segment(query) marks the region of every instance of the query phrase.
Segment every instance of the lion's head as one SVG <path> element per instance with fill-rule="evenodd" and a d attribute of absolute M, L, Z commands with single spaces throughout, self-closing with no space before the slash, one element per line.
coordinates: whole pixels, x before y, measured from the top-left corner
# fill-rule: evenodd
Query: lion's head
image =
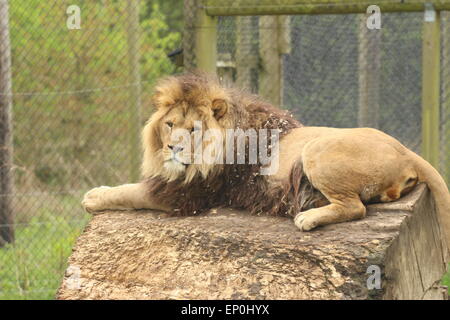
<path fill-rule="evenodd" d="M 209 139 L 198 139 L 195 131 L 213 129 L 221 131 L 235 127 L 236 113 L 228 92 L 218 84 L 217 80 L 203 75 L 184 75 L 168 77 L 162 80 L 156 85 L 153 103 L 156 110 L 144 127 L 142 139 L 144 151 L 144 158 L 142 170 L 144 177 L 161 176 L 170 181 L 180 178 L 184 178 L 185 182 L 191 181 L 195 175 L 200 174 L 204 177 L 216 170 L 220 170 L 220 166 L 203 161 L 196 161 L 194 151 L 201 144 L 203 149 L 214 143 L 224 143 L 213 138 Z M 217 157 L 222 156 L 216 153 Z"/>

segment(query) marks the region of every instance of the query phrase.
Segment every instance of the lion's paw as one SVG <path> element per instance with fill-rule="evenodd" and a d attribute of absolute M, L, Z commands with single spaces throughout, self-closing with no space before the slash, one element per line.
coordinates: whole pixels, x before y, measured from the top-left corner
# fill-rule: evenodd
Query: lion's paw
<path fill-rule="evenodd" d="M 297 214 L 294 220 L 295 225 L 302 231 L 309 231 L 317 227 L 318 226 L 318 222 L 317 217 L 313 214 L 307 212 L 304 212 Z"/>
<path fill-rule="evenodd" d="M 106 186 L 103 186 L 92 189 L 85 194 L 83 199 L 82 201 L 82 205 L 85 210 L 90 213 L 107 209 L 109 209 L 105 207 L 106 201 L 105 202 L 106 194 L 111 188 L 111 187 Z"/>

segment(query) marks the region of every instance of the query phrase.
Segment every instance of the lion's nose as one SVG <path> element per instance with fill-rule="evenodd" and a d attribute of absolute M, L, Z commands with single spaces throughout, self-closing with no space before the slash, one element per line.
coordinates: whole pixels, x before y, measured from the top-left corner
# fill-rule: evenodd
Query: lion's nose
<path fill-rule="evenodd" d="M 181 152 L 184 148 L 180 146 L 168 145 L 168 148 L 171 149 L 174 153 Z"/>

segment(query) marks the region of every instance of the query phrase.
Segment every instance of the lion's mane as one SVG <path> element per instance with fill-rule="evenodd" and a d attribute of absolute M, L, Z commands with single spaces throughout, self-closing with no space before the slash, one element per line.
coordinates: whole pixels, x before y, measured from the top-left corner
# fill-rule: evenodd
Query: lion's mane
<path fill-rule="evenodd" d="M 152 117 L 145 127 L 143 134 L 144 160 L 143 171 L 149 194 L 173 208 L 173 213 L 177 215 L 191 215 L 200 214 L 212 208 L 224 206 L 249 210 L 253 214 L 267 213 L 277 215 L 294 215 L 303 210 L 317 206 L 326 200 L 320 192 L 314 189 L 303 172 L 300 162 L 296 163 L 292 169 L 289 178 L 281 183 L 271 183 L 266 176 L 259 174 L 261 164 L 252 165 L 244 164 L 215 165 L 214 170 L 210 170 L 207 176 L 195 175 L 188 183 L 182 178 L 169 182 L 163 175 L 164 168 L 159 164 L 154 162 L 152 157 L 162 146 L 158 138 L 158 123 L 159 119 Z M 207 104 L 218 99 L 226 101 L 227 105 L 226 113 L 218 120 L 219 124 L 225 128 L 257 129 L 279 129 L 280 139 L 294 128 L 303 126 L 288 112 L 277 108 L 255 96 L 240 90 L 221 87 L 216 79 L 200 74 L 187 74 L 163 79 L 156 87 L 153 102 L 158 109 L 163 105 L 171 105 L 182 102 L 193 108 Z"/>

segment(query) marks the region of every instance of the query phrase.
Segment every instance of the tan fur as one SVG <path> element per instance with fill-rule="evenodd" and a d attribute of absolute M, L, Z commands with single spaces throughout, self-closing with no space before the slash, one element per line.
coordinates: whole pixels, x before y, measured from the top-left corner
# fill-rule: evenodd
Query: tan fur
<path fill-rule="evenodd" d="M 215 205 L 241 206 L 255 213 L 262 209 L 280 214 L 289 213 L 287 207 L 302 208 L 307 211 L 297 212 L 294 222 L 304 232 L 323 225 L 363 218 L 366 212 L 365 203 L 395 201 L 408 192 L 419 182 L 425 182 L 431 190 L 436 201 L 438 214 L 445 241 L 450 245 L 450 195 L 446 184 L 437 171 L 427 162 L 392 137 L 374 129 L 365 128 L 343 129 L 320 127 L 303 127 L 278 110 L 252 96 L 233 90 L 221 88 L 216 81 L 203 76 L 187 75 L 179 77 L 170 77 L 161 81 L 155 90 L 154 103 L 156 110 L 145 126 L 142 137 L 144 155 L 142 170 L 145 181 L 139 184 L 120 186 L 112 189 L 96 188 L 87 193 L 83 204 L 89 212 L 108 209 L 147 208 L 171 210 L 176 211 L 182 206 L 192 214 Z M 279 169 L 276 174 L 264 177 L 249 178 L 239 185 L 239 181 L 230 179 L 232 171 L 223 165 L 191 164 L 187 166 L 169 160 L 173 155 L 167 146 L 177 143 L 170 139 L 171 130 L 179 128 L 191 129 L 195 120 L 202 121 L 204 130 L 212 128 L 218 129 L 255 127 L 259 128 L 280 127 L 283 132 L 280 147 Z M 303 203 L 311 203 L 315 205 L 297 206 L 297 199 Z M 255 168 L 249 165 L 247 170 L 250 174 Z M 230 199 L 222 199 L 220 195 L 229 195 Z M 264 202 L 261 206 L 253 202 Z M 290 124 L 283 128 L 282 123 Z M 179 198 L 176 202 L 171 196 Z M 234 187 L 228 187 L 232 181 Z"/>
<path fill-rule="evenodd" d="M 437 171 L 427 162 L 393 138 L 377 130 L 366 128 L 344 129 L 317 127 L 297 128 L 281 142 L 281 149 L 288 151 L 282 154 L 280 162 L 285 163 L 294 157 L 291 152 L 300 153 L 305 173 L 313 185 L 325 195 L 330 202 L 329 206 L 313 209 L 299 214 L 296 218 L 296 224 L 300 229 L 309 230 L 322 225 L 360 218 L 365 215 L 365 208 L 362 203 L 375 199 L 381 202 L 395 201 L 412 189 L 417 182 L 425 182 L 431 190 L 436 201 L 438 216 L 446 242 L 450 245 L 450 195 L 446 184 Z"/>
<path fill-rule="evenodd" d="M 168 145 L 178 143 L 170 140 L 171 130 L 184 129 L 190 130 L 194 125 L 194 121 L 199 120 L 203 121 L 203 130 L 212 129 L 218 129 L 222 131 L 226 128 L 232 128 L 235 122 L 229 109 L 230 98 L 225 90 L 211 81 L 206 90 L 192 90 L 187 94 L 181 83 L 170 77 L 161 81 L 155 90 L 154 104 L 157 109 L 144 128 L 142 138 L 144 153 L 142 168 L 143 177 L 152 177 L 161 175 L 172 181 L 177 178 L 180 170 L 175 165 L 170 169 L 164 166 L 166 161 L 171 155 Z M 205 178 L 216 166 L 205 164 L 191 164 L 185 174 L 185 182 L 189 183 L 199 171 Z M 166 122 L 173 123 L 172 129 L 167 126 Z M 188 108 L 193 102 L 197 108 Z M 204 147 L 209 143 L 205 142 Z M 191 156 L 183 154 L 183 156 Z"/>
<path fill-rule="evenodd" d="M 150 197 L 145 196 L 147 192 L 145 184 L 139 183 L 135 184 L 125 184 L 120 186 L 114 187 L 103 186 L 92 189 L 84 195 L 82 203 L 83 207 L 89 212 L 91 213 L 108 209 L 119 210 L 141 209 L 144 208 L 166 211 L 171 209 L 159 202 L 155 201 Z"/>

